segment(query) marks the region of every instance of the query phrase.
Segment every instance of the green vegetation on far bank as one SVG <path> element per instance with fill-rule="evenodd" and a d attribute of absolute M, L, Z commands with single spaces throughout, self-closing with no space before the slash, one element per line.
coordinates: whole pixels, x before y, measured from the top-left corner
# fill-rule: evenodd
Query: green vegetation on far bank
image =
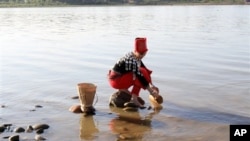
<path fill-rule="evenodd" d="M 92 5 L 172 5 L 177 4 L 175 5 L 182 4 L 212 4 L 219 5 L 219 4 L 223 5 L 229 4 L 227 5 L 234 4 L 247 4 L 246 0 L 0 0 L 0 7 L 47 7 L 52 6 L 50 7 L 59 6 L 68 6 L 75 5 L 73 6 Z"/>

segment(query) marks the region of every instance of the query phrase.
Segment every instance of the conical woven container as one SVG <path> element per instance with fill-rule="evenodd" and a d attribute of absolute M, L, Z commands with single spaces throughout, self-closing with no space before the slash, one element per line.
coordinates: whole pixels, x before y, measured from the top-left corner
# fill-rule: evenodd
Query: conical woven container
<path fill-rule="evenodd" d="M 79 98 L 80 99 L 81 109 L 84 110 L 84 108 L 89 107 L 91 107 L 93 105 L 94 97 L 95 99 L 96 87 L 97 89 L 96 85 L 95 85 L 91 83 L 79 83 L 77 86 Z"/>

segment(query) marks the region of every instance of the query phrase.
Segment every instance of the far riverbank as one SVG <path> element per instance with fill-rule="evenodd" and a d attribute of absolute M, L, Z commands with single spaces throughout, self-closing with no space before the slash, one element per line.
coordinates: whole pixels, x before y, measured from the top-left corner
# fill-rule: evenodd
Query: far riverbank
<path fill-rule="evenodd" d="M 250 2 L 247 2 L 247 0 L 205 0 L 197 1 L 199 0 L 188 1 L 184 0 L 176 1 L 175 0 L 169 1 L 155 0 L 149 1 L 145 1 L 137 2 L 137 3 L 129 1 L 130 2 L 115 2 L 107 1 L 103 0 L 102 2 L 101 0 L 97 2 L 90 2 L 92 1 L 87 2 L 75 3 L 70 3 L 57 1 L 53 1 L 49 2 L 50 1 L 29 2 L 19 1 L 20 2 L 6 1 L 0 1 L 0 8 L 22 7 L 59 7 L 86 6 L 128 6 L 155 5 L 249 5 L 250 3 Z"/>

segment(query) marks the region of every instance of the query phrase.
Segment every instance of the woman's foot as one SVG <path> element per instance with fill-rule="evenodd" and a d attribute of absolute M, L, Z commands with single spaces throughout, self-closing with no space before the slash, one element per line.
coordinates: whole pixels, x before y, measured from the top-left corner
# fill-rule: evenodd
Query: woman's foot
<path fill-rule="evenodd" d="M 138 101 L 138 96 L 134 94 L 132 94 L 131 101 L 132 102 L 136 105 L 141 109 L 144 109 L 145 108 L 143 104 Z"/>

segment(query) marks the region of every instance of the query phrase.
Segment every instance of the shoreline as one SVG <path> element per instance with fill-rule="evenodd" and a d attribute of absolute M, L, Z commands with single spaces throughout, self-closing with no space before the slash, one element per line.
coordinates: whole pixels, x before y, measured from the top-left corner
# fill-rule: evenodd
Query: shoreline
<path fill-rule="evenodd" d="M 32 3 L 28 4 L 22 3 L 8 3 L 0 2 L 0 8 L 32 8 L 37 7 L 41 8 L 46 7 L 79 7 L 94 6 L 92 7 L 99 6 L 180 6 L 199 5 L 250 5 L 250 2 L 247 2 L 243 0 L 241 1 L 232 2 L 227 1 L 217 2 L 217 1 L 199 2 L 166 2 L 148 3 L 139 4 L 129 3 L 124 3 L 126 4 L 118 3 L 111 3 L 93 4 L 76 4 L 58 3 L 58 2 L 47 4 L 38 4 Z"/>

